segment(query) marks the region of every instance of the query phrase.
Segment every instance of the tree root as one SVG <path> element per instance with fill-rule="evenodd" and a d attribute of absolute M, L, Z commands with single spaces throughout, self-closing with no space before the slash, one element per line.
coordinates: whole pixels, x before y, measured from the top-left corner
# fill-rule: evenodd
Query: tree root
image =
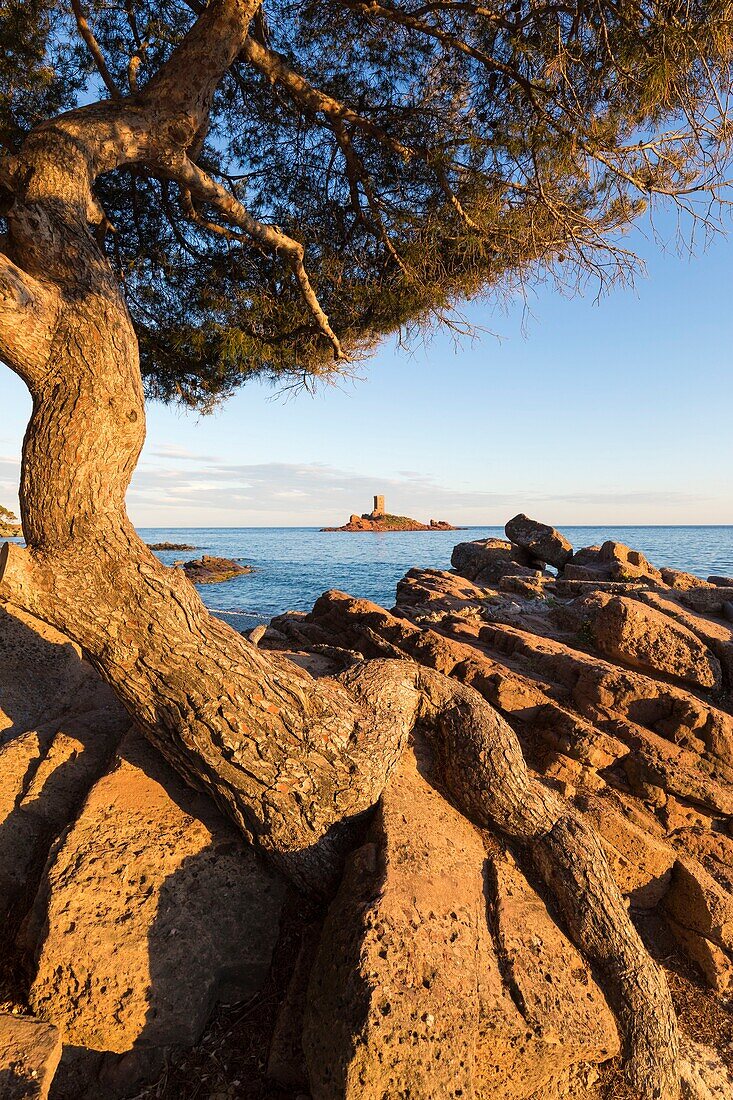
<path fill-rule="evenodd" d="M 571 938 L 586 957 L 597 967 L 622 1030 L 627 1078 L 643 1100 L 671 1100 L 679 1095 L 679 1043 L 675 1011 L 663 972 L 650 957 L 632 923 L 621 894 L 613 880 L 600 840 L 593 829 L 559 798 L 530 777 L 515 732 L 476 691 L 420 666 L 417 677 L 425 702 L 423 713 L 437 753 L 440 773 L 459 808 L 478 825 L 492 825 L 524 847 L 557 904 Z"/>

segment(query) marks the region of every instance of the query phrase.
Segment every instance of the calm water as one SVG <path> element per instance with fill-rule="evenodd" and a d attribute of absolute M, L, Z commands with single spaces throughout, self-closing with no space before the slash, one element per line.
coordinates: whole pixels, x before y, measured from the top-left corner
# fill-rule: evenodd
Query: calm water
<path fill-rule="evenodd" d="M 229 528 L 141 529 L 140 534 L 148 542 L 188 543 L 197 547 L 195 552 L 162 552 L 159 556 L 166 563 L 207 554 L 240 559 L 256 568 L 254 573 L 216 585 L 203 586 L 200 590 L 206 605 L 243 630 L 287 610 L 309 610 L 319 595 L 331 587 L 391 607 L 397 582 L 411 566 L 449 569 L 452 547 L 458 542 L 490 537 L 506 537 L 501 527 L 473 527 L 460 532 L 324 533 L 312 528 Z M 682 569 L 704 577 L 713 574 L 733 576 L 733 526 L 657 527 L 565 527 L 561 529 L 576 548 L 615 539 L 643 552 L 655 565 Z"/>

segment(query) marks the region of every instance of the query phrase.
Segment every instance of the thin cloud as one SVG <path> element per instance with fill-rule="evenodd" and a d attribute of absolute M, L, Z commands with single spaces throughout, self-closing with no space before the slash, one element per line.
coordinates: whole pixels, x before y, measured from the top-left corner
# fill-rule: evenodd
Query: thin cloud
<path fill-rule="evenodd" d="M 233 463 L 173 446 L 159 446 L 147 453 L 134 477 L 127 501 L 133 521 L 142 526 L 220 525 L 225 526 L 304 526 L 337 525 L 346 521 L 350 513 L 370 510 L 374 492 L 386 495 L 388 510 L 426 521 L 431 517 L 465 525 L 499 525 L 521 510 L 555 525 L 592 524 L 715 522 L 717 497 L 682 491 L 604 487 L 566 492 L 554 492 L 527 487 L 498 492 L 450 488 L 415 470 L 403 470 L 390 477 L 362 473 L 321 463 Z M 0 454 L 0 503 L 17 511 L 20 461 Z"/>
<path fill-rule="evenodd" d="M 217 461 L 216 457 L 203 455 L 177 445 L 160 445 L 153 448 L 148 452 L 151 456 L 166 459 L 212 463 Z"/>
<path fill-rule="evenodd" d="M 639 515 L 706 504 L 705 498 L 685 492 L 604 488 L 565 493 L 550 493 L 530 487 L 499 492 L 450 488 L 414 470 L 390 477 L 366 474 L 323 464 L 271 463 L 241 464 L 212 460 L 181 470 L 143 462 L 134 480 L 128 500 L 134 517 L 144 509 L 147 523 L 217 522 L 238 525 L 327 525 L 345 522 L 350 512 L 370 511 L 373 493 L 385 494 L 389 510 L 424 520 L 432 518 L 473 525 L 499 524 L 518 511 L 531 511 L 550 522 L 578 522 L 583 515 L 586 522 L 638 521 Z M 629 516 L 621 517 L 618 510 L 625 510 Z"/>

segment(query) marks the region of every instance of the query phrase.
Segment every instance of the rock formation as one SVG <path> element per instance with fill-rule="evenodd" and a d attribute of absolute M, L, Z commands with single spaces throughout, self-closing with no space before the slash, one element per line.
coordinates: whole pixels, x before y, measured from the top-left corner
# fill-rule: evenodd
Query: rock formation
<path fill-rule="evenodd" d="M 723 615 L 728 592 L 691 576 L 657 569 L 641 554 L 614 542 L 576 551 L 555 531 L 521 517 L 507 526 L 508 541 L 493 539 L 456 546 L 452 559 L 456 573 L 412 569 L 399 584 L 392 613 L 337 592 L 325 594 L 310 614 L 275 619 L 259 644 L 331 653 L 332 660 L 402 656 L 475 688 L 512 724 L 534 776 L 564 800 L 598 837 L 610 871 L 653 955 L 665 963 L 673 985 L 686 973 L 688 996 L 676 1004 L 682 1032 L 682 1096 L 733 1096 L 725 1065 L 733 1032 L 725 1010 L 733 965 L 733 745 L 731 629 Z M 533 866 L 501 833 L 481 828 L 477 833 L 435 793 L 446 789 L 446 764 L 436 770 L 423 743 L 415 741 L 415 757 L 405 757 L 384 793 L 365 844 L 353 857 L 328 916 L 305 998 L 304 1046 L 314 1096 L 399 1096 L 453 1096 L 427 1068 L 434 1038 L 463 1095 L 521 1097 L 629 1097 L 613 1072 L 615 1041 L 604 1011 L 620 1008 L 608 983 L 584 1007 L 583 1021 L 564 1027 L 547 1064 L 540 1039 L 553 1018 L 573 1018 L 572 990 L 558 985 L 579 930 L 549 906 L 552 935 L 538 931 L 547 896 Z M 504 987 L 534 1045 L 513 1044 L 510 1004 L 494 1001 L 484 929 L 491 935 Z M 483 917 L 472 923 L 470 853 L 484 868 Z M 481 960 L 482 988 L 476 995 L 462 951 Z M 493 1080 L 491 1055 L 483 1052 L 485 1025 L 503 1072 Z M 543 974 L 558 1000 L 542 1017 Z M 538 935 L 537 969 L 518 977 L 532 958 L 530 930 Z M 505 955 L 511 937 L 522 947 Z M 549 962 L 550 943 L 561 953 Z"/>
<path fill-rule="evenodd" d="M 160 543 L 148 544 L 149 548 L 157 552 L 164 551 L 189 551 L 197 549 L 194 545 L 183 543 L 174 543 L 165 541 Z"/>
<path fill-rule="evenodd" d="M 47 1100 L 51 1084 L 61 1056 L 62 1048 L 61 1036 L 57 1028 L 35 1018 L 9 1014 L 0 1014 L 0 1095 L 5 1100 Z"/>
<path fill-rule="evenodd" d="M 505 530 L 508 537 L 537 560 L 561 569 L 566 565 L 572 555 L 572 547 L 569 541 L 559 532 L 553 528 L 533 520 L 521 513 L 505 524 Z"/>
<path fill-rule="evenodd" d="M 365 513 L 361 515 L 352 514 L 346 524 L 340 527 L 328 527 L 320 529 L 325 532 L 343 531 L 356 532 L 372 531 L 377 532 L 402 531 L 417 531 L 460 530 L 445 521 L 430 519 L 428 524 L 424 524 L 418 521 L 405 516 L 393 515 L 386 512 L 384 496 L 374 496 L 374 507 L 371 513 Z"/>
<path fill-rule="evenodd" d="M 218 583 L 239 576 L 248 574 L 254 571 L 251 566 L 243 565 L 232 559 L 204 555 L 199 559 L 193 560 L 183 563 L 183 569 L 187 577 L 195 584 L 205 584 Z"/>
<path fill-rule="evenodd" d="M 8 609 L 0 619 L 0 749 L 5 791 L 0 818 L 0 890 L 7 922 L 4 999 L 18 1014 L 0 1017 L 0 1080 L 37 1089 L 6 1094 L 56 1100 L 110 1100 L 139 1094 L 145 1081 L 158 1078 L 155 1097 L 183 1100 L 203 1076 L 212 1095 L 326 1099 L 625 1100 L 629 1058 L 657 1072 L 657 1055 L 675 1071 L 658 1090 L 659 1099 L 722 1100 L 732 1095 L 730 998 L 733 988 L 733 627 L 724 615 L 730 588 L 657 566 L 617 542 L 573 551 L 559 532 L 521 516 L 506 526 L 509 539 L 460 544 L 453 552 L 454 571 L 411 569 L 399 583 L 392 611 L 338 592 L 325 593 L 309 614 L 288 613 L 257 632 L 256 645 L 280 651 L 318 678 L 360 668 L 364 658 L 395 668 L 423 695 L 419 719 L 372 811 L 354 822 L 343 877 L 324 901 L 308 898 L 265 869 L 202 791 L 192 792 L 141 737 L 73 645 L 38 622 Z M 508 761 L 516 786 L 505 792 L 494 778 Z M 233 1000 L 255 1008 L 220 1009 L 206 1031 L 215 1003 Z"/>

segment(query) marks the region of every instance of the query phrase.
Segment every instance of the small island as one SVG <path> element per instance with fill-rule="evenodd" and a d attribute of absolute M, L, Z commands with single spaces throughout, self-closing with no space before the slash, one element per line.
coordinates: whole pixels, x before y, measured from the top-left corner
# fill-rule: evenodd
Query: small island
<path fill-rule="evenodd" d="M 409 517 L 390 514 L 386 512 L 384 495 L 375 495 L 373 511 L 360 516 L 356 514 L 351 515 L 347 524 L 339 527 L 327 527 L 320 529 L 325 532 L 335 532 L 340 531 L 353 532 L 428 531 L 453 531 L 463 529 L 454 526 L 443 520 L 430 519 L 428 524 L 424 524 Z"/>
<path fill-rule="evenodd" d="M 150 549 L 157 552 L 164 551 L 191 551 L 197 549 L 197 547 L 193 545 L 182 543 L 180 544 L 168 542 L 159 542 L 161 543 L 147 544 Z"/>
<path fill-rule="evenodd" d="M 14 513 L 0 505 L 0 538 L 9 538 L 22 536 L 22 531 L 21 527 L 17 522 L 17 518 Z"/>
<path fill-rule="evenodd" d="M 204 555 L 200 558 L 183 563 L 183 568 L 186 575 L 194 584 L 213 584 L 254 572 L 253 566 L 241 565 L 235 560 Z"/>

